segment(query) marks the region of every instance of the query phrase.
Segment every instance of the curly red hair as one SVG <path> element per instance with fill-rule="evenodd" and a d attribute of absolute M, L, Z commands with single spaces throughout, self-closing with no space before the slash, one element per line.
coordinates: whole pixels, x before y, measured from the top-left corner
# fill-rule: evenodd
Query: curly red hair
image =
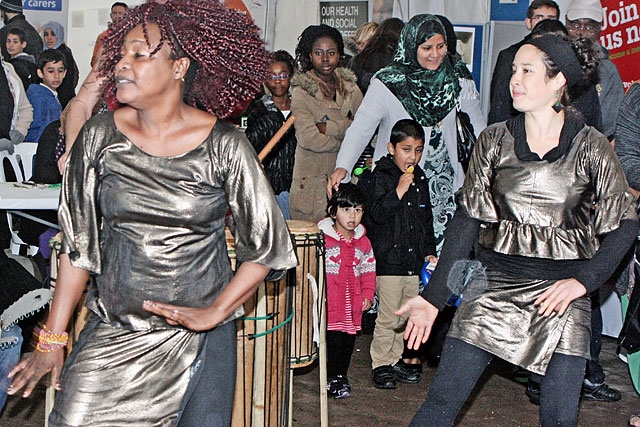
<path fill-rule="evenodd" d="M 103 42 L 103 61 L 99 69 L 100 75 L 109 77 L 105 87 L 107 95 L 115 95 L 114 72 L 125 36 L 136 26 L 142 25 L 147 43 L 151 47 L 148 36 L 148 24 L 153 23 L 160 27 L 161 41 L 151 54 L 155 54 L 165 42 L 169 45 L 173 58 L 188 57 L 191 61 L 190 69 L 186 76 L 184 99 L 186 103 L 223 118 L 255 96 L 265 79 L 269 61 L 269 57 L 254 22 L 244 14 L 226 7 L 217 0 L 170 0 L 163 4 L 150 2 L 129 10 L 126 15 L 109 26 L 109 31 Z"/>

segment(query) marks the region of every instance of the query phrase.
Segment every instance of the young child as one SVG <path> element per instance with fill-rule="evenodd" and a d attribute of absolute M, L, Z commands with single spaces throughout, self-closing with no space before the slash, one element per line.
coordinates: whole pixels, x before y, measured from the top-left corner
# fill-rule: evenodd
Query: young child
<path fill-rule="evenodd" d="M 42 81 L 39 85 L 30 85 L 27 91 L 27 96 L 33 108 L 33 121 L 26 137 L 26 141 L 38 141 L 43 131 L 48 124 L 59 119 L 62 111 L 62 107 L 57 96 L 57 89 L 60 85 L 66 74 L 66 65 L 64 56 L 61 52 L 52 49 L 42 51 L 39 58 L 37 72 Z"/>
<path fill-rule="evenodd" d="M 12 65 L 4 61 L 0 55 L 0 151 L 6 150 L 13 155 L 15 145 L 23 142 L 33 119 L 33 111 L 19 78 Z M 1 246 L 9 232 L 5 233 L 0 228 L 0 247 L 9 247 L 7 246 Z M 5 171 L 9 171 L 12 169 L 5 166 Z M 6 223 L 1 220 L 0 223 Z M 15 180 L 15 176 L 11 178 Z"/>
<path fill-rule="evenodd" d="M 361 189 L 350 183 L 341 185 L 331 198 L 328 204 L 329 217 L 318 222 L 319 229 L 324 232 L 326 252 L 327 302 L 328 309 L 326 342 L 327 350 L 327 372 L 329 380 L 327 388 L 330 397 L 338 399 L 350 396 L 351 388 L 347 377 L 347 373 L 355 343 L 356 334 L 361 328 L 362 313 L 370 308 L 375 290 L 375 259 L 370 241 L 365 235 L 365 228 L 360 223 L 362 218 L 365 196 Z"/>
<path fill-rule="evenodd" d="M 38 83 L 39 79 L 38 80 L 36 61 L 32 55 L 27 54 L 24 50 L 27 47 L 26 34 L 22 28 L 15 27 L 8 30 L 6 42 L 6 47 L 11 59 L 7 62 L 11 63 L 22 82 L 25 90 L 25 92 L 32 83 Z"/>
<path fill-rule="evenodd" d="M 381 389 L 392 389 L 396 387 L 396 381 L 411 384 L 419 382 L 422 369 L 419 358 L 403 359 L 404 342 L 403 335 L 406 318 L 400 318 L 393 313 L 418 292 L 420 271 L 425 262 L 437 262 L 432 213 L 427 179 L 422 169 L 418 165 L 424 146 L 424 130 L 418 122 L 410 119 L 402 119 L 393 126 L 388 147 L 389 154 L 378 161 L 373 171 L 369 185 L 369 201 L 366 206 L 365 221 L 377 260 L 376 269 L 377 293 L 379 301 L 378 313 L 370 352 L 372 359 L 372 374 L 374 386 Z"/>

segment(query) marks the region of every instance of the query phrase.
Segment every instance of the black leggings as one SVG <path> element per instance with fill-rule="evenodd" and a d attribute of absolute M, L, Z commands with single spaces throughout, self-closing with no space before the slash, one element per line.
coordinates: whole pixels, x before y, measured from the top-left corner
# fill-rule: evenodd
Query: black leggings
<path fill-rule="evenodd" d="M 447 338 L 438 370 L 425 400 L 414 417 L 410 425 L 415 427 L 432 426 L 437 427 L 452 426 L 459 411 L 473 389 L 484 370 L 489 364 L 494 356 L 484 350 L 454 338 Z M 554 353 L 547 368 L 546 375 L 541 378 L 540 426 L 544 427 L 557 426 L 562 427 L 577 426 L 578 407 L 586 360 L 578 357 Z"/>
<path fill-rule="evenodd" d="M 326 338 L 327 360 L 327 376 L 329 380 L 338 375 L 347 375 L 347 373 L 354 348 L 356 339 L 356 335 L 352 335 L 345 332 L 337 331 L 326 331 Z"/>

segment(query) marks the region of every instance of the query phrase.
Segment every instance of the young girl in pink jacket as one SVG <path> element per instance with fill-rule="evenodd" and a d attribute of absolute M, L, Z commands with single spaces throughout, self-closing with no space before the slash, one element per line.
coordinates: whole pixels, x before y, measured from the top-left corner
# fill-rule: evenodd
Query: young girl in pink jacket
<path fill-rule="evenodd" d="M 347 373 L 354 347 L 357 332 L 361 330 L 362 313 L 371 307 L 376 285 L 375 276 L 375 259 L 370 241 L 365 235 L 365 228 L 360 223 L 362 218 L 365 196 L 361 189 L 353 184 L 342 184 L 330 199 L 328 206 L 329 217 L 319 221 L 318 226 L 325 233 L 327 292 L 327 306 L 328 310 L 326 343 L 327 347 L 327 372 L 329 380 L 327 386 L 329 396 L 337 399 L 350 396 L 351 388 L 347 377 Z"/>

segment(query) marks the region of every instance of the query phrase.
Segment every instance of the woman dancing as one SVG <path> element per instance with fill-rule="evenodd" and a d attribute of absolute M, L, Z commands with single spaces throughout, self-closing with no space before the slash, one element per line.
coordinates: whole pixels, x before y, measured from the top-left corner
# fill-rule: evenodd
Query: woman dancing
<path fill-rule="evenodd" d="M 451 294 L 447 281 L 457 262 L 466 259 L 475 243 L 476 258 L 486 266 L 485 274 L 477 274 L 468 285 L 449 332 L 438 371 L 425 400 L 412 421 L 413 426 L 450 426 L 487 364 L 496 356 L 543 376 L 541 383 L 540 426 L 575 426 L 586 361 L 589 357 L 590 327 L 590 304 L 586 295 L 604 283 L 614 271 L 635 238 L 638 227 L 634 200 L 619 162 L 607 138 L 584 122 L 578 111 L 568 106 L 567 90 L 596 69 L 596 57 L 589 42 L 578 41 L 571 45 L 559 36 L 545 35 L 528 40 L 516 54 L 510 86 L 515 108 L 524 113 L 510 120 L 490 126 L 481 134 L 474 150 L 464 184 L 457 194 L 458 208 L 447 230 L 444 247 L 437 268 L 422 295 L 412 299 L 395 314 L 410 313 L 405 337 L 414 348 L 427 339 L 438 310 L 444 307 Z"/>
<path fill-rule="evenodd" d="M 114 24 L 104 42 L 104 59 L 100 72 L 107 77 L 107 92 L 115 92 L 122 109 L 94 117 L 85 125 L 72 148 L 65 170 L 59 217 L 65 235 L 55 296 L 36 351 L 13 370 L 12 395 L 25 387 L 24 395 L 29 396 L 40 377 L 49 372 L 58 391 L 49 425 L 98 426 L 131 425 L 229 425 L 235 385 L 236 340 L 234 319 L 241 314 L 241 306 L 271 269 L 287 269 L 297 264 L 287 227 L 251 145 L 235 127 L 221 119 L 257 91 L 265 77 L 267 57 L 255 26 L 244 15 L 208 0 L 170 0 L 165 3 L 148 3 L 136 8 Z M 67 336 L 64 331 L 91 272 L 97 276 L 88 293 L 90 316 L 60 375 Z M 234 276 L 226 252 L 224 232 L 226 213 L 230 210 L 234 219 L 237 257 L 241 264 Z"/>

